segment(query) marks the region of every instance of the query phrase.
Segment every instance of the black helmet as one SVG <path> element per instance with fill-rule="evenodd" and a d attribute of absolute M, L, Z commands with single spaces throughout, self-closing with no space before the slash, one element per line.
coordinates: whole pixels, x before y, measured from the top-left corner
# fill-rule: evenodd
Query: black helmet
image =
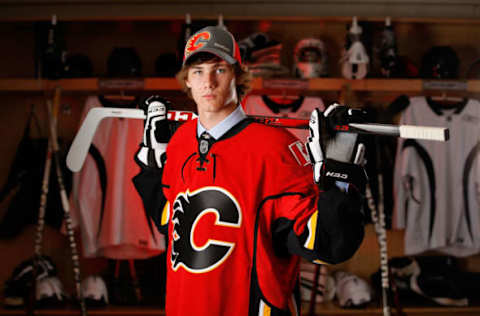
<path fill-rule="evenodd" d="M 459 60 L 455 51 L 449 46 L 434 46 L 423 56 L 420 74 L 421 74 L 422 78 L 439 79 L 453 79 L 458 77 Z"/>
<path fill-rule="evenodd" d="M 136 77 L 141 76 L 142 72 L 142 66 L 140 58 L 136 51 L 134 47 L 115 47 L 110 54 L 107 61 L 107 77 Z"/>
<path fill-rule="evenodd" d="M 64 70 L 64 77 L 69 78 L 78 78 L 93 77 L 93 67 L 92 63 L 90 59 L 87 55 L 81 54 L 75 54 L 71 55 L 67 55 L 66 62 Z"/>

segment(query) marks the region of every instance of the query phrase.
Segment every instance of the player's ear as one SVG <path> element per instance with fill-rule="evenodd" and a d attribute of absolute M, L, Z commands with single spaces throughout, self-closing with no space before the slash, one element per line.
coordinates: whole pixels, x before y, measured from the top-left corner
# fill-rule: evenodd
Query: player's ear
<path fill-rule="evenodd" d="M 191 88 L 191 85 L 189 81 L 188 74 L 189 73 L 187 73 L 184 78 L 184 83 L 187 88 Z"/>

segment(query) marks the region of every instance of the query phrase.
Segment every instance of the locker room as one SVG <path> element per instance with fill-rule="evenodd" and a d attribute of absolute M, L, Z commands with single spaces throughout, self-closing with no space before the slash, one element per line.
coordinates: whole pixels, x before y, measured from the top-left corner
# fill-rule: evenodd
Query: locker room
<path fill-rule="evenodd" d="M 447 0 L 301 1 L 266 0 L 262 1 L 113 1 L 0 1 L 0 93 L 2 97 L 0 187 L 0 315 L 165 315 L 168 287 L 167 274 L 179 271 L 198 275 L 184 263 L 176 267 L 174 245 L 178 237 L 174 229 L 162 231 L 157 221 L 171 213 L 150 215 L 132 179 L 143 170 L 137 159 L 147 131 L 142 107 L 153 95 L 169 101 L 169 132 L 173 135 L 199 113 L 194 99 L 185 92 L 176 76 L 182 68 L 186 45 L 191 36 L 211 25 L 233 34 L 242 62 L 251 75 L 251 89 L 237 104 L 252 121 L 280 129 L 299 141 L 290 150 L 298 163 L 312 166 L 305 144 L 310 141 L 312 111 L 323 113 L 334 103 L 361 111 L 365 130 L 350 127 L 366 150 L 362 166 L 367 178 L 365 189 L 359 191 L 364 237 L 354 254 L 342 262 L 330 264 L 298 256 L 298 263 L 291 277 L 295 307 L 278 305 L 267 293 L 274 286 L 254 277 L 251 284 L 260 294 L 260 305 L 250 306 L 249 315 L 480 315 L 480 45 L 480 2 Z M 74 143 L 89 113 L 96 112 L 106 117 L 92 129 L 90 143 L 82 145 L 84 157 L 79 155 L 80 145 Z M 200 251 L 213 243 L 224 246 L 230 243 L 207 238 L 195 241 L 192 232 L 191 247 Z M 222 306 L 223 314 L 241 315 L 234 307 Z M 180 193 L 191 204 L 197 189 Z M 227 279 L 224 286 L 234 296 L 236 283 Z M 177 310 L 188 311 L 189 300 L 176 299 L 174 303 L 188 306 Z M 189 290 L 201 297 L 201 287 Z M 265 275 L 275 275 L 275 264 Z M 242 275 L 252 269 L 247 263 Z M 212 163 L 222 166 L 221 157 Z M 222 223 L 222 229 L 236 225 Z"/>

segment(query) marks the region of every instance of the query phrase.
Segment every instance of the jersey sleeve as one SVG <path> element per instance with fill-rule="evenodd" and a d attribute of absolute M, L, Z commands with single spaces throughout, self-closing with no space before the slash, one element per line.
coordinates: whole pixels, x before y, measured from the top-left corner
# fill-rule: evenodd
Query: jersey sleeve
<path fill-rule="evenodd" d="M 301 167 L 293 161 L 285 158 L 280 178 L 276 181 L 279 194 L 276 198 L 272 198 L 275 215 L 273 232 L 275 243 L 284 243 L 284 250 L 291 254 L 299 255 L 312 262 L 333 264 L 342 262 L 352 257 L 362 242 L 364 235 L 364 217 L 362 211 L 362 197 L 353 189 L 349 194 L 334 186 L 326 191 L 320 191 L 313 181 L 311 166 L 307 165 Z M 276 245 L 277 249 L 282 250 L 282 245 Z"/>
<path fill-rule="evenodd" d="M 163 169 L 152 168 L 150 167 L 144 167 L 132 180 L 136 189 L 141 197 L 147 216 L 149 221 L 153 221 L 158 230 L 165 235 L 167 232 L 168 217 L 166 213 L 168 210 L 167 200 L 163 192 L 163 188 L 162 179 Z"/>

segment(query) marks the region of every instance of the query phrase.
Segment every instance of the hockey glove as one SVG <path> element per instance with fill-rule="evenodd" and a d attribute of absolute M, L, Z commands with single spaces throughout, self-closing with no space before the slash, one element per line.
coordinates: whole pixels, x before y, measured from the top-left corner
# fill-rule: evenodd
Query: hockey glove
<path fill-rule="evenodd" d="M 168 142 L 171 136 L 171 133 L 167 116 L 170 105 L 169 101 L 156 95 L 154 95 L 144 100 L 140 105 L 140 108 L 144 110 L 146 117 L 144 129 L 143 141 L 140 145 L 140 147 L 135 156 L 135 161 L 143 168 L 147 167 L 156 168 L 163 168 L 166 159 L 165 154 Z"/>
<path fill-rule="evenodd" d="M 331 186 L 337 183 L 342 182 L 354 185 L 359 192 L 363 192 L 367 181 L 366 173 L 363 167 L 365 146 L 358 141 L 358 134 L 352 133 L 338 132 L 348 129 L 348 123 L 363 122 L 363 111 L 349 108 L 335 103 L 331 105 L 323 112 L 316 109 L 312 112 L 309 124 L 310 135 L 307 140 L 306 147 L 313 167 L 314 181 L 317 184 L 323 189 L 327 189 Z"/>

